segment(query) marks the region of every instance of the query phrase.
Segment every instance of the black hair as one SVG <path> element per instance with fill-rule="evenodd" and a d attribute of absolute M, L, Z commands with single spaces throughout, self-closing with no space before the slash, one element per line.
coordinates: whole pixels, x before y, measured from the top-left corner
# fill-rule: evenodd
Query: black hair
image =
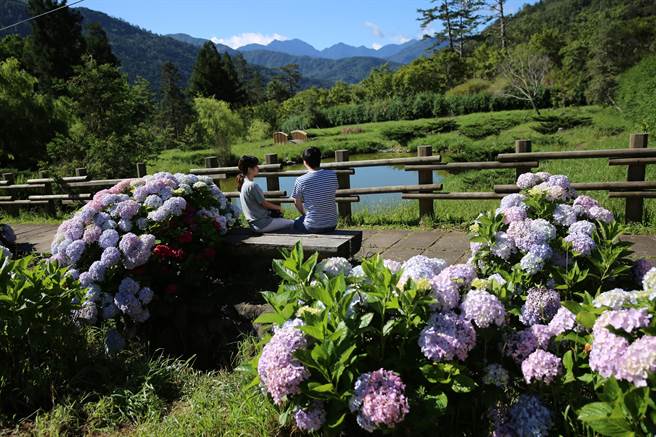
<path fill-rule="evenodd" d="M 248 169 L 253 168 L 259 165 L 259 161 L 257 157 L 253 156 L 244 155 L 239 159 L 238 164 L 238 168 L 241 173 L 236 176 L 237 187 L 238 191 L 241 191 L 245 178 L 248 172 Z"/>
<path fill-rule="evenodd" d="M 305 149 L 302 156 L 304 162 L 313 169 L 319 168 L 321 161 L 321 154 L 320 150 L 316 147 L 310 147 Z"/>

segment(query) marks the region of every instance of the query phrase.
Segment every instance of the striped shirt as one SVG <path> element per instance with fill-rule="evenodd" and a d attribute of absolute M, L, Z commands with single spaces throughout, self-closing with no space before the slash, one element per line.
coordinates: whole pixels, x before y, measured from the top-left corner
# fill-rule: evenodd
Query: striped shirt
<path fill-rule="evenodd" d="M 310 171 L 296 180 L 293 191 L 292 198 L 302 200 L 305 212 L 304 224 L 306 228 L 321 229 L 335 227 L 337 223 L 337 215 L 335 199 L 336 193 L 338 186 L 337 176 L 335 172 L 331 170 L 320 169 L 315 171 Z"/>

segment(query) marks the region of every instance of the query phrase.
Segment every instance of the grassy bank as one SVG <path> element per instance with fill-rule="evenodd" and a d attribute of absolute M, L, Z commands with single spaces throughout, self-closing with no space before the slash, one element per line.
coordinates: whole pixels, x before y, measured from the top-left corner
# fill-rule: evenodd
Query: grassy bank
<path fill-rule="evenodd" d="M 228 369 L 205 372 L 195 370 L 189 360 L 165 358 L 157 353 L 149 354 L 134 347 L 121 353 L 115 360 L 127 366 L 121 375 L 102 375 L 97 390 L 75 394 L 48 411 L 37 411 L 14 426 L 15 419 L 0 416 L 0 435 L 66 436 L 70 435 L 173 436 L 202 435 L 243 436 L 270 436 L 283 434 L 277 419 L 278 414 L 271 402 L 256 388 L 248 387 L 251 376 L 241 372 Z M 235 359 L 235 365 L 252 356 L 255 340 L 248 338 L 241 343 L 241 351 Z M 101 372 L 109 369 L 98 368 L 87 372 Z"/>

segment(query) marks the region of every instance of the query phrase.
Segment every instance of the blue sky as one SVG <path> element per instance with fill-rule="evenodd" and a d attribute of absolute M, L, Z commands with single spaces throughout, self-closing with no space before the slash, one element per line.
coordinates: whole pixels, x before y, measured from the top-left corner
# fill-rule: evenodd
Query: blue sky
<path fill-rule="evenodd" d="M 273 39 L 299 38 L 321 49 L 338 42 L 377 48 L 385 44 L 402 42 L 421 36 L 422 30 L 418 23 L 416 9 L 430 6 L 429 0 L 203 0 L 85 0 L 80 6 L 101 11 L 157 33 L 186 33 L 197 37 L 206 38 L 235 47 L 254 42 L 266 44 Z M 508 0 L 506 8 L 511 12 L 517 11 L 524 3 L 534 3 L 536 0 Z"/>

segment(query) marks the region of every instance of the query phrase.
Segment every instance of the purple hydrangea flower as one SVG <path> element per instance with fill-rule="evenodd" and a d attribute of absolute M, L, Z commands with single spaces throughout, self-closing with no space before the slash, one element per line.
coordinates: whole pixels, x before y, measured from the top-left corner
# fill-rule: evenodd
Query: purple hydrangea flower
<path fill-rule="evenodd" d="M 100 237 L 103 231 L 101 227 L 94 224 L 87 227 L 84 232 L 82 239 L 88 245 L 97 242 Z"/>
<path fill-rule="evenodd" d="M 519 188 L 523 190 L 528 189 L 542 182 L 543 179 L 537 175 L 533 173 L 523 173 L 517 179 L 516 183 Z"/>
<path fill-rule="evenodd" d="M 100 247 L 104 249 L 108 247 L 115 247 L 120 239 L 119 235 L 117 231 L 113 229 L 106 229 L 99 238 L 99 243 Z"/>
<path fill-rule="evenodd" d="M 403 284 L 409 279 L 416 281 L 420 279 L 430 279 L 434 276 L 438 275 L 447 265 L 445 260 L 434 258 L 429 258 L 422 255 L 417 255 L 410 258 L 403 263 L 403 271 L 399 282 Z"/>
<path fill-rule="evenodd" d="M 530 275 L 535 275 L 543 269 L 545 260 L 541 258 L 533 253 L 529 252 L 524 255 L 520 261 L 520 268 Z"/>
<path fill-rule="evenodd" d="M 552 332 L 548 325 L 540 324 L 533 324 L 528 329 L 535 338 L 537 348 L 546 349 L 548 348 L 550 341 L 553 336 Z"/>
<path fill-rule="evenodd" d="M 521 367 L 525 381 L 529 384 L 534 381 L 541 381 L 547 384 L 551 384 L 557 376 L 561 374 L 562 370 L 562 364 L 560 358 L 549 352 L 547 352 L 541 349 L 537 349 L 527 357 L 527 359 L 522 362 Z"/>
<path fill-rule="evenodd" d="M 646 387 L 649 376 L 656 371 L 656 336 L 645 335 L 632 343 L 626 350 L 616 376 L 620 379 L 628 381 L 638 387 Z"/>
<path fill-rule="evenodd" d="M 643 257 L 635 262 L 632 268 L 633 273 L 637 283 L 641 283 L 646 273 L 656 266 L 652 260 L 648 260 Z"/>
<path fill-rule="evenodd" d="M 493 254 L 498 257 L 502 259 L 507 260 L 516 250 L 513 240 L 504 232 L 500 231 L 495 234 L 495 240 L 494 244 L 490 249 Z"/>
<path fill-rule="evenodd" d="M 402 270 L 403 264 L 397 261 L 389 259 L 384 259 L 383 262 L 384 266 L 392 273 L 397 273 Z"/>
<path fill-rule="evenodd" d="M 143 305 L 145 305 L 149 304 L 152 300 L 154 296 L 154 294 L 153 290 L 147 287 L 144 287 L 139 291 L 138 296 L 139 299 Z"/>
<path fill-rule="evenodd" d="M 372 432 L 377 429 L 392 429 L 405 418 L 409 411 L 408 399 L 405 394 L 405 386 L 400 377 L 396 372 L 381 369 L 363 374 L 355 382 L 355 392 L 349 403 L 351 412 L 358 412 L 357 423 L 368 432 Z"/>
<path fill-rule="evenodd" d="M 566 204 L 560 204 L 555 207 L 553 214 L 553 218 L 556 223 L 562 226 L 570 226 L 577 221 L 577 215 L 575 210 L 573 207 Z"/>
<path fill-rule="evenodd" d="M 538 348 L 538 341 L 534 333 L 529 328 L 524 330 L 515 332 L 510 335 L 506 341 L 505 350 L 506 354 L 511 357 L 517 362 L 520 363 Z"/>
<path fill-rule="evenodd" d="M 528 290 L 526 301 L 521 309 L 520 321 L 528 326 L 538 323 L 547 323 L 553 318 L 560 308 L 560 298 L 559 293 L 555 290 L 542 287 L 536 287 Z"/>
<path fill-rule="evenodd" d="M 121 255 L 119 249 L 113 246 L 111 246 L 104 249 L 101 255 L 101 263 L 107 268 L 116 265 L 120 260 Z"/>
<path fill-rule="evenodd" d="M 515 207 L 524 205 L 524 201 L 527 197 L 522 194 L 518 193 L 514 193 L 505 196 L 501 199 L 500 204 L 501 209 L 505 209 L 511 207 Z"/>
<path fill-rule="evenodd" d="M 589 235 L 581 233 L 574 233 L 567 235 L 564 239 L 564 241 L 571 244 L 574 252 L 581 255 L 588 256 L 596 246 L 595 242 Z"/>
<path fill-rule="evenodd" d="M 139 211 L 140 207 L 139 203 L 133 200 L 128 199 L 121 202 L 117 204 L 115 210 L 118 217 L 123 220 L 129 220 L 133 218 Z"/>
<path fill-rule="evenodd" d="M 288 395 L 300 393 L 300 384 L 310 376 L 309 371 L 293 356 L 294 352 L 307 346 L 307 342 L 303 332 L 296 328 L 303 322 L 297 319 L 275 330 L 273 337 L 264 347 L 258 363 L 258 372 L 261 381 L 276 405 L 281 405 Z"/>
<path fill-rule="evenodd" d="M 550 332 L 555 336 L 560 335 L 574 328 L 576 324 L 576 317 L 571 311 L 566 308 L 561 306 L 555 315 L 551 320 L 548 325 Z"/>
<path fill-rule="evenodd" d="M 599 221 L 605 223 L 611 223 L 614 219 L 612 212 L 600 206 L 596 206 L 589 209 L 588 215 L 591 219 Z"/>
<path fill-rule="evenodd" d="M 297 428 L 303 432 L 312 432 L 317 431 L 324 425 L 326 418 L 326 413 L 322 402 L 314 402 L 309 409 L 298 409 L 294 416 Z"/>
<path fill-rule="evenodd" d="M 568 234 L 584 234 L 590 236 L 592 236 L 596 228 L 595 224 L 591 222 L 585 220 L 581 220 L 576 222 L 569 226 L 568 230 Z"/>
<path fill-rule="evenodd" d="M 503 305 L 496 296 L 485 291 L 481 290 L 471 290 L 465 297 L 461 305 L 462 312 L 465 318 L 472 321 L 480 328 L 486 328 L 494 324 L 501 327 L 504 323 L 506 313 Z"/>
<path fill-rule="evenodd" d="M 443 313 L 436 313 L 432 315 L 426 327 L 421 331 L 418 343 L 424 355 L 429 359 L 435 361 L 449 361 L 457 358 L 464 362 L 469 352 L 476 345 L 476 333 L 474 328 L 470 322 L 462 317 L 452 312 L 445 312 Z"/>
<path fill-rule="evenodd" d="M 95 282 L 102 282 L 104 279 L 106 267 L 101 261 L 94 261 L 89 268 L 89 274 L 91 279 Z"/>
<path fill-rule="evenodd" d="M 520 205 L 518 206 L 513 206 L 506 208 L 499 209 L 498 212 L 504 216 L 504 223 L 509 224 L 514 222 L 518 222 L 522 221 L 526 219 L 528 215 L 528 209 L 526 205 Z"/>
<path fill-rule="evenodd" d="M 519 437 L 549 437 L 549 431 L 553 424 L 552 413 L 540 401 L 535 395 L 521 394 L 514 405 L 510 408 L 510 419 L 509 424 L 515 435 Z"/>
<path fill-rule="evenodd" d="M 126 343 L 124 338 L 120 334 L 117 330 L 111 328 L 108 332 L 104 342 L 105 350 L 108 355 L 113 355 L 121 351 L 125 348 Z"/>
<path fill-rule="evenodd" d="M 66 248 L 65 255 L 70 259 L 73 264 L 77 263 L 80 260 L 86 249 L 86 244 L 81 240 L 76 240 L 69 244 Z"/>
<path fill-rule="evenodd" d="M 469 264 L 456 264 L 447 267 L 431 280 L 431 286 L 437 300 L 437 307 L 442 310 L 449 310 L 454 308 L 458 305 L 460 298 L 460 291 L 469 287 L 476 276 L 476 272 L 473 266 Z"/>
<path fill-rule="evenodd" d="M 485 372 L 482 378 L 483 383 L 487 385 L 493 385 L 499 387 L 503 387 L 507 386 L 510 378 L 507 370 L 500 364 L 492 363 L 485 367 Z"/>

